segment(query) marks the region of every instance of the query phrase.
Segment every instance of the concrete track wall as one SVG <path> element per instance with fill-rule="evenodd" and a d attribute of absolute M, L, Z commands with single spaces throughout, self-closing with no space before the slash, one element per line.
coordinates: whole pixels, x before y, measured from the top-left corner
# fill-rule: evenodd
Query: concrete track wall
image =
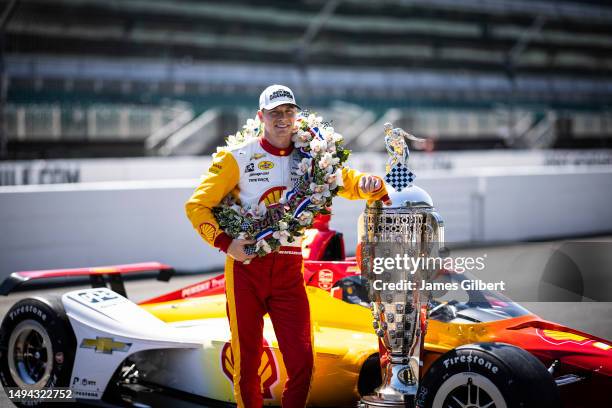
<path fill-rule="evenodd" d="M 221 269 L 224 256 L 203 243 L 184 215 L 184 203 L 198 183 L 197 179 L 175 180 L 135 181 L 5 187 L 0 188 L 0 277 L 12 272 L 22 270 L 93 266 L 154 260 L 170 264 L 181 270 Z M 428 191 L 445 220 L 447 241 L 477 241 L 518 240 L 604 233 L 612 232 L 612 167 L 554 167 L 486 168 L 456 171 L 430 171 L 419 175 L 416 183 Z M 344 233 L 348 251 L 352 253 L 356 240 L 356 220 L 363 207 L 363 202 L 351 202 L 338 198 L 335 202 L 332 226 Z"/>

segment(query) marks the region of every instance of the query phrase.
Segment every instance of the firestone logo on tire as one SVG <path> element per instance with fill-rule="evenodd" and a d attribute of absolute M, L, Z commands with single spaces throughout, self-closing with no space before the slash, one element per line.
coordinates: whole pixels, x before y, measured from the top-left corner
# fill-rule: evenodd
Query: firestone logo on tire
<path fill-rule="evenodd" d="M 264 399 L 274 399 L 271 388 L 278 380 L 278 366 L 274 354 L 264 338 L 263 345 L 263 352 L 259 369 L 259 373 L 261 380 L 261 386 Z M 234 367 L 234 358 L 230 342 L 226 342 L 221 351 L 221 363 L 222 369 L 227 378 L 233 383 Z"/>
<path fill-rule="evenodd" d="M 10 312 L 9 315 L 10 319 L 13 320 L 18 316 L 24 313 L 32 313 L 41 318 L 43 322 L 46 321 L 47 317 L 46 313 L 45 313 L 35 306 L 31 305 L 24 305 Z"/>
<path fill-rule="evenodd" d="M 446 369 L 452 366 L 458 362 L 474 364 L 486 368 L 494 374 L 498 372 L 499 368 L 491 362 L 479 356 L 465 355 L 461 355 L 450 358 L 444 359 L 443 363 Z"/>

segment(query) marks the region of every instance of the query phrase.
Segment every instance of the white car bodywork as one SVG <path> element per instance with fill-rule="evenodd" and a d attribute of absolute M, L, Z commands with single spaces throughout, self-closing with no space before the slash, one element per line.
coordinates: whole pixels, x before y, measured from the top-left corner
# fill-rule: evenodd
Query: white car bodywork
<path fill-rule="evenodd" d="M 232 381 L 223 370 L 220 352 L 231 337 L 229 324 L 226 318 L 212 318 L 166 323 L 126 298 L 107 288 L 96 288 L 72 291 L 62 295 L 62 302 L 76 338 L 77 347 L 70 385 L 77 399 L 101 399 L 111 379 L 121 364 L 129 357 L 138 367 L 148 382 L 192 394 L 221 401 L 234 402 Z M 276 338 L 271 324 L 267 318 L 264 325 L 264 339 L 270 344 L 276 344 Z M 281 363 L 272 352 L 271 361 L 278 373 Z"/>
<path fill-rule="evenodd" d="M 87 399 L 100 399 L 111 378 L 121 363 L 129 356 L 144 350 L 177 349 L 189 354 L 188 359 L 195 360 L 202 353 L 204 334 L 188 328 L 184 329 L 176 328 L 160 320 L 124 297 L 106 288 L 95 288 L 68 292 L 62 296 L 63 304 L 77 341 L 75 360 L 70 383 L 76 398 Z"/>

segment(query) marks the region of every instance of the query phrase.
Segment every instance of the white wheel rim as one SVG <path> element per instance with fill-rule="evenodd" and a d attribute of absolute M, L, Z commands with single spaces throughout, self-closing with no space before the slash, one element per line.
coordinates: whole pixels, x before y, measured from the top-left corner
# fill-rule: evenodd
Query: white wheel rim
<path fill-rule="evenodd" d="M 445 380 L 436 393 L 432 406 L 432 408 L 507 408 L 506 403 L 499 389 L 494 383 L 484 376 L 473 372 L 463 372 L 454 375 Z"/>
<path fill-rule="evenodd" d="M 43 326 L 35 320 L 25 320 L 17 325 L 10 336 L 7 359 L 11 376 L 13 380 L 19 388 L 26 389 L 41 389 L 46 385 L 51 375 L 53 364 L 53 353 L 50 338 Z"/>

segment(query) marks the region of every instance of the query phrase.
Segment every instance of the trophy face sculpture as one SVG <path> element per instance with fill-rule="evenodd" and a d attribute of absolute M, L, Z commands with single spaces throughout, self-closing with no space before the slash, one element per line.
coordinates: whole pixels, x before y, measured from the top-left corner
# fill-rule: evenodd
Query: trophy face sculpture
<path fill-rule="evenodd" d="M 377 202 L 366 206 L 360 227 L 362 277 L 367 283 L 373 317 L 373 327 L 387 355 L 386 363 L 383 367 L 383 384 L 371 395 L 362 397 L 361 407 L 416 407 L 416 398 L 421 360 L 421 351 L 426 328 L 428 293 L 420 289 L 422 280 L 427 278 L 434 272 L 423 267 L 406 268 L 405 260 L 436 255 L 444 240 L 442 219 L 435 210 L 430 196 L 422 189 L 412 184 L 416 177 L 407 164 L 409 152 L 406 140 L 421 140 L 388 123 L 385 126 L 385 142 L 389 157 L 385 178 L 392 204 L 387 205 Z M 385 265 L 380 261 L 399 258 L 401 262 Z"/>

